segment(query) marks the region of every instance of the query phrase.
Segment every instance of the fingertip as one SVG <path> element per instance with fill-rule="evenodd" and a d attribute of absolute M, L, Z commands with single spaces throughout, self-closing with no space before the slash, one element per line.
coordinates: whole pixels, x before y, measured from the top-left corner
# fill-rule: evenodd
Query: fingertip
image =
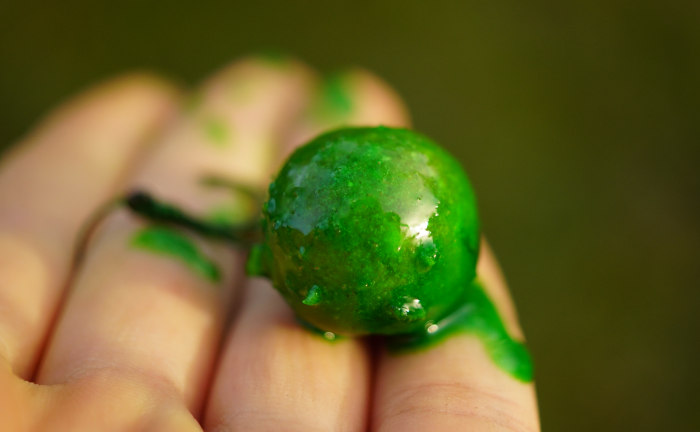
<path fill-rule="evenodd" d="M 90 111 L 90 108 L 99 111 L 105 105 L 115 106 L 117 102 L 129 103 L 136 99 L 143 104 L 151 105 L 155 104 L 173 108 L 178 104 L 182 91 L 174 83 L 149 71 L 133 71 L 112 77 L 89 87 L 76 97 L 68 102 L 61 111 L 70 111 L 74 109 Z"/>
<path fill-rule="evenodd" d="M 381 125 L 397 127 L 409 127 L 411 123 L 409 112 L 399 93 L 383 79 L 376 74 L 364 68 L 354 67 L 344 72 L 345 79 L 354 91 L 357 99 L 365 102 L 358 104 L 352 118 L 353 123 L 360 125 Z"/>
<path fill-rule="evenodd" d="M 107 92 L 114 91 L 119 92 L 123 91 L 139 93 L 143 92 L 154 95 L 176 97 L 180 96 L 182 91 L 175 83 L 163 77 L 152 71 L 143 69 L 132 71 L 114 76 L 99 84 L 94 87 L 97 91 L 101 90 Z"/>
<path fill-rule="evenodd" d="M 315 72 L 303 62 L 293 56 L 281 55 L 276 57 L 266 53 L 251 54 L 231 62 L 221 68 L 207 79 L 202 87 L 209 98 L 215 95 L 226 99 L 230 102 L 245 103 L 260 95 L 261 90 L 270 94 L 270 83 L 275 82 L 289 90 L 296 90 L 299 94 L 299 101 L 306 99 L 302 96 L 309 92 L 315 78 Z"/>
<path fill-rule="evenodd" d="M 375 74 L 363 68 L 351 67 L 327 75 L 316 83 L 310 105 L 301 112 L 286 141 L 286 150 L 291 150 L 322 132 L 335 128 L 351 126 L 379 126 L 408 127 L 410 123 L 408 110 L 398 93 L 388 84 Z"/>

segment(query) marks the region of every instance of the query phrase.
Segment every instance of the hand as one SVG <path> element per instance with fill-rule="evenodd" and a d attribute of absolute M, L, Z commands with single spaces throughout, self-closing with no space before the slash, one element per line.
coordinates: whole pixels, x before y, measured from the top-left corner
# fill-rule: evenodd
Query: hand
<path fill-rule="evenodd" d="M 123 210 L 113 211 L 98 228 L 79 267 L 72 269 L 72 257 L 81 228 L 99 205 L 128 190 L 144 188 L 199 215 L 237 205 L 226 191 L 201 186 L 200 177 L 214 173 L 264 190 L 274 171 L 293 147 L 324 130 L 341 124 L 408 126 L 407 113 L 397 95 L 373 75 L 360 70 L 349 71 L 320 85 L 312 71 L 291 59 L 243 59 L 212 77 L 184 104 L 176 90 L 157 78 L 141 75 L 127 76 L 92 89 L 53 113 L 3 160 L 0 169 L 0 430 L 5 431 L 221 431 L 236 430 L 249 431 L 534 431 L 539 430 L 533 385 L 517 381 L 493 364 L 476 336 L 457 335 L 432 348 L 412 354 L 390 355 L 360 339 L 342 339 L 331 343 L 300 327 L 279 295 L 262 279 L 244 280 L 242 252 L 192 235 L 193 242 L 215 261 L 222 272 L 219 283 L 202 277 L 179 261 L 135 248 L 130 239 L 145 222 Z M 489 247 L 484 245 L 477 271 L 512 335 L 522 338 L 507 290 Z"/>

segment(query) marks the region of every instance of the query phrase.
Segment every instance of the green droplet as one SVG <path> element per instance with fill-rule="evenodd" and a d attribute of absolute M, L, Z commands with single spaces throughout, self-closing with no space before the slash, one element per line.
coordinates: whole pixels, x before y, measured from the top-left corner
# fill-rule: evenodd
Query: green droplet
<path fill-rule="evenodd" d="M 216 264 L 211 259 L 204 255 L 194 243 L 186 236 L 175 230 L 161 226 L 149 226 L 135 233 L 131 239 L 131 243 L 134 247 L 156 253 L 169 256 L 178 259 L 201 276 L 212 282 L 218 282 L 221 278 L 220 272 Z"/>
<path fill-rule="evenodd" d="M 306 298 L 301 302 L 308 306 L 312 306 L 318 304 L 321 300 L 321 294 L 320 289 L 317 285 L 313 285 L 309 290 Z"/>
<path fill-rule="evenodd" d="M 426 313 L 419 299 L 416 298 L 404 297 L 398 305 L 394 306 L 392 312 L 395 318 L 401 321 L 409 322 L 418 321 L 425 319 Z"/>
<path fill-rule="evenodd" d="M 310 324 L 297 316 L 295 318 L 300 325 L 312 333 L 319 336 L 324 340 L 330 342 L 337 342 L 344 339 L 344 337 L 334 332 L 322 330 Z"/>

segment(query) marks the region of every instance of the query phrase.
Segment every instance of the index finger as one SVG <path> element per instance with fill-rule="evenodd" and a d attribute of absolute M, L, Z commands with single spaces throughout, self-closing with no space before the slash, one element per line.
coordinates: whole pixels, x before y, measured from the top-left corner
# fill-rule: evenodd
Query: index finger
<path fill-rule="evenodd" d="M 43 122 L 38 129 L 19 143 L 0 165 L 0 359 L 4 359 L 18 376 L 30 379 L 62 296 L 71 266 L 71 252 L 75 245 L 81 225 L 98 206 L 116 193 L 132 161 L 144 151 L 148 142 L 169 120 L 176 107 L 176 90 L 159 79 L 145 75 L 129 75 L 93 88 L 56 111 Z"/>

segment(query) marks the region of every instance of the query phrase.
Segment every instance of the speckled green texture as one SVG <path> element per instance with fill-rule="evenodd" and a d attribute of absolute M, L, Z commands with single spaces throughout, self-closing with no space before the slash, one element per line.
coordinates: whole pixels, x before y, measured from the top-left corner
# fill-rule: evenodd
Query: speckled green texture
<path fill-rule="evenodd" d="M 173 229 L 161 226 L 156 225 L 146 227 L 136 232 L 131 239 L 131 243 L 134 247 L 155 253 L 172 257 L 178 259 L 199 275 L 212 282 L 218 282 L 221 277 L 220 272 L 216 264 L 201 252 L 197 246 L 187 237 L 181 233 Z"/>
<path fill-rule="evenodd" d="M 525 382 L 531 381 L 533 377 L 533 367 L 531 358 L 527 349 L 523 343 L 515 340 L 509 335 L 494 305 L 488 297 L 480 282 L 475 281 L 468 285 L 463 295 L 463 300 L 457 309 L 440 320 L 426 322 L 423 330 L 409 335 L 399 335 L 388 339 L 388 346 L 394 352 L 399 353 L 429 347 L 456 333 L 467 333 L 476 335 L 482 342 L 488 354 L 495 364 L 515 378 Z"/>
<path fill-rule="evenodd" d="M 263 210 L 263 243 L 253 251 L 248 269 L 253 273 L 267 275 L 300 318 L 321 330 L 343 335 L 412 333 L 424 330 L 426 322 L 439 320 L 460 306 L 465 290 L 474 277 L 479 245 L 479 225 L 474 194 L 462 169 L 452 157 L 424 136 L 408 130 L 378 127 L 344 129 L 324 134 L 299 149 L 291 156 L 269 188 L 269 198 Z"/>

